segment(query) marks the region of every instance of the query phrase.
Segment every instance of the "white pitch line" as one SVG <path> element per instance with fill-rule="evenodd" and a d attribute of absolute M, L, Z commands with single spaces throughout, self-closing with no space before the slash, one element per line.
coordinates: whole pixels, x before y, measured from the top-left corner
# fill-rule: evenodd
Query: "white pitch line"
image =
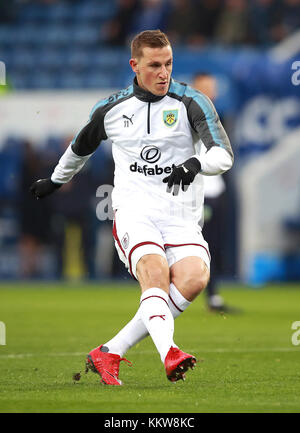
<path fill-rule="evenodd" d="M 210 353 L 245 353 L 268 352 L 291 352 L 300 353 L 300 347 L 293 347 L 289 348 L 285 347 L 279 347 L 275 348 L 256 348 L 234 349 L 225 348 L 207 349 L 198 349 L 200 348 L 190 350 L 191 352 Z M 32 353 L 10 354 L 0 354 L 0 359 L 19 359 L 35 357 L 64 357 L 85 356 L 88 352 L 60 352 L 56 353 Z M 142 351 L 138 354 L 150 354 L 155 353 L 152 351 Z"/>
<path fill-rule="evenodd" d="M 59 357 L 78 356 L 83 356 L 87 354 L 86 352 L 74 352 L 66 353 L 62 352 L 60 353 L 32 353 L 14 354 L 10 354 L 0 355 L 0 359 L 18 359 L 34 357 Z"/>

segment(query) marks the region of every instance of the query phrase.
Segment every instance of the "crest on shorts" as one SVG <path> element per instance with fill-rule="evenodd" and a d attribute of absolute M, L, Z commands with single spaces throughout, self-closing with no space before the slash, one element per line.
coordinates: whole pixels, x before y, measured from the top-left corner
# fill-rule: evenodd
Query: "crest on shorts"
<path fill-rule="evenodd" d="M 129 236 L 127 232 L 126 232 L 121 241 L 121 243 L 125 250 L 126 248 L 127 250 L 129 243 Z"/>
<path fill-rule="evenodd" d="M 163 113 L 163 120 L 165 124 L 165 125 L 170 127 L 174 126 L 178 119 L 178 109 L 173 109 L 175 110 L 164 110 Z"/>

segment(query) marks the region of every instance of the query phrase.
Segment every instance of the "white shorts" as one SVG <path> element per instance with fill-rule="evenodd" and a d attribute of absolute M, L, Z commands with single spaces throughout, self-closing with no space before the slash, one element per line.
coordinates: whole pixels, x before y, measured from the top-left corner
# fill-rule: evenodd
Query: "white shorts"
<path fill-rule="evenodd" d="M 138 214 L 131 212 L 126 209 L 122 209 L 115 212 L 113 227 L 113 234 L 117 251 L 120 259 L 128 269 L 129 273 L 136 279 L 136 266 L 140 258 L 147 254 L 158 254 L 166 258 L 169 267 L 185 257 L 192 256 L 200 257 L 210 269 L 210 256 L 208 244 L 204 239 L 202 234 L 201 227 L 195 223 L 187 222 L 183 219 L 175 217 L 169 217 L 164 219 L 163 217 L 155 218 L 153 216 Z"/>

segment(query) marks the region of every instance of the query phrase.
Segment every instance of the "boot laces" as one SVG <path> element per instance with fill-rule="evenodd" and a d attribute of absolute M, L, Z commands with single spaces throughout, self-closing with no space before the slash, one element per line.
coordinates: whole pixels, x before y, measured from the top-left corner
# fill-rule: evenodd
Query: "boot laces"
<path fill-rule="evenodd" d="M 119 366 L 121 361 L 125 361 L 130 367 L 132 367 L 132 363 L 128 360 L 125 358 L 121 358 L 119 359 L 113 360 L 111 365 L 113 372 L 113 374 L 117 376 L 118 378 L 119 370 Z"/>

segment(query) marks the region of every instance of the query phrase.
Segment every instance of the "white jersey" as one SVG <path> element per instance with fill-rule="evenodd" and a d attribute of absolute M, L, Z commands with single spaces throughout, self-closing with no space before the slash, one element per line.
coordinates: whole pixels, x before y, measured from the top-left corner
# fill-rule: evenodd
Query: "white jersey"
<path fill-rule="evenodd" d="M 207 198 L 217 198 L 224 192 L 226 188 L 224 180 L 221 175 L 217 175 L 215 176 L 205 176 L 203 177 L 204 185 L 204 197 Z"/>
<path fill-rule="evenodd" d="M 96 149 L 102 140 L 109 138 L 112 143 L 112 152 L 115 165 L 114 186 L 112 197 L 113 208 L 156 213 L 165 212 L 198 222 L 202 217 L 204 193 L 203 188 L 203 177 L 198 174 L 186 192 L 180 191 L 177 197 L 168 192 L 166 184 L 161 181 L 171 173 L 173 165 L 181 164 L 194 155 L 201 162 L 201 175 L 214 175 L 222 173 L 231 167 L 233 159 L 230 143 L 212 103 L 206 96 L 186 85 L 172 80 L 168 92 L 165 96 L 156 96 L 140 88 L 135 79 L 133 85 L 97 103 L 91 112 L 90 121 L 77 135 L 57 165 L 51 178 L 53 182 L 62 183 L 69 181 Z M 200 155 L 200 146 L 205 146 L 206 151 Z"/>
<path fill-rule="evenodd" d="M 204 185 L 204 198 L 217 198 L 225 191 L 226 187 L 226 185 L 224 180 L 221 174 L 217 175 L 211 176 L 202 176 L 203 181 Z M 205 146 L 202 146 L 200 157 L 201 156 L 203 157 L 204 153 L 202 152 L 205 152 L 203 148 Z"/>

